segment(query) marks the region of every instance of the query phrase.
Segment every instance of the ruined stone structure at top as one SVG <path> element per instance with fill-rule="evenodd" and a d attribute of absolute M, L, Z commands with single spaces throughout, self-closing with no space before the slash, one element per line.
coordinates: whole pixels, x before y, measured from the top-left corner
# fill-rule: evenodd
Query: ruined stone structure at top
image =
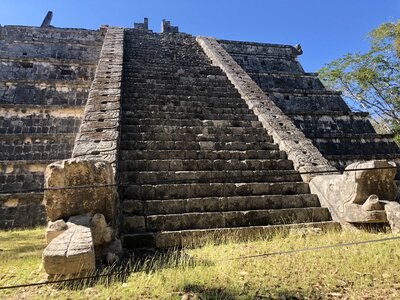
<path fill-rule="evenodd" d="M 162 247 L 180 246 L 199 236 L 232 232 L 244 235 L 259 234 L 273 229 L 309 224 L 322 227 L 335 226 L 327 209 L 321 207 L 318 197 L 310 193 L 308 182 L 314 172 L 333 171 L 355 161 L 383 158 L 399 161 L 400 152 L 391 135 L 377 135 L 365 113 L 352 113 L 338 93 L 325 90 L 315 74 L 305 73 L 296 58 L 302 52 L 300 47 L 218 40 L 179 33 L 178 28 L 163 20 L 161 33 L 154 33 L 148 29 L 148 20 L 125 29 L 104 26 L 99 30 L 64 29 L 51 27 L 49 14 L 43 27 L 4 26 L 0 28 L 0 173 L 0 190 L 13 192 L 0 197 L 0 228 L 41 224 L 45 221 L 40 192 L 34 191 L 43 187 L 43 169 L 53 161 L 73 157 L 111 162 L 119 188 L 119 216 L 120 230 L 126 247 L 155 246 Z M 20 192 L 32 189 L 32 194 Z"/>

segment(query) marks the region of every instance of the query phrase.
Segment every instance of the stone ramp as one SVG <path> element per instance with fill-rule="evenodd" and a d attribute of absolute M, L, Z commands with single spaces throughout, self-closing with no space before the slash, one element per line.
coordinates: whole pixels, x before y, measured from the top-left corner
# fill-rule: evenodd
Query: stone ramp
<path fill-rule="evenodd" d="M 252 237 L 295 226 L 336 227 L 336 223 L 330 221 L 329 211 L 320 207 L 317 197 L 310 194 L 308 184 L 303 182 L 285 152 L 281 151 L 222 71 L 211 63 L 193 36 L 182 34 L 157 34 L 142 30 L 125 29 L 121 132 L 118 169 L 118 175 L 123 185 L 120 189 L 124 243 L 126 248 L 151 247 L 178 247 L 193 243 L 197 238 L 202 239 L 228 233 L 235 235 Z"/>

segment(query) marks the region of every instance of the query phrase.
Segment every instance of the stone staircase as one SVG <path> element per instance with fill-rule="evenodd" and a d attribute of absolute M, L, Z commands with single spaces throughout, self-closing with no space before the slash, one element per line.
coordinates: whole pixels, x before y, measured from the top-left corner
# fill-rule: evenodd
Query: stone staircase
<path fill-rule="evenodd" d="M 244 236 L 267 233 L 273 230 L 301 226 L 334 226 L 327 209 L 321 208 L 317 197 L 309 193 L 308 184 L 303 182 L 284 152 L 280 150 L 221 70 L 213 66 L 193 37 L 185 34 L 156 34 L 145 30 L 125 29 L 121 132 L 118 168 L 119 181 L 124 185 L 120 188 L 122 215 L 122 229 L 125 247 L 129 248 L 150 247 L 177 247 L 189 244 L 202 237 L 228 233 Z"/>

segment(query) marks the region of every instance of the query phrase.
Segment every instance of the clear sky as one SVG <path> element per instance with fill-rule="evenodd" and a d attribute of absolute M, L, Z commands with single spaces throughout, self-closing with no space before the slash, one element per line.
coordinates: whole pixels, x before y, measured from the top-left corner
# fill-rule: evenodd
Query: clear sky
<path fill-rule="evenodd" d="M 96 29 L 103 23 L 115 26 L 132 27 L 134 22 L 141 22 L 144 17 L 149 17 L 150 28 L 159 33 L 162 18 L 168 19 L 182 31 L 195 35 L 203 35 L 226 39 L 285 44 L 301 44 L 305 53 L 299 58 L 306 71 L 315 71 L 328 62 L 343 55 L 344 53 L 362 51 L 368 47 L 364 36 L 371 30 L 383 22 L 400 20 L 400 0 L 233 0 L 96 0 L 0 0 L 0 25 L 40 25 L 47 11 L 51 9 L 54 13 L 52 25 L 59 27 L 66 27 Z"/>

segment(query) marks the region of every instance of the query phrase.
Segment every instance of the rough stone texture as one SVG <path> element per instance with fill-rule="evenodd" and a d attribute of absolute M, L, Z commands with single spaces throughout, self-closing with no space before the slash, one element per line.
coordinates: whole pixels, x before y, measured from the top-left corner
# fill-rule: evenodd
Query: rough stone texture
<path fill-rule="evenodd" d="M 44 166 L 54 161 L 70 157 L 77 132 L 81 123 L 83 110 L 93 78 L 103 39 L 101 31 L 56 28 L 52 27 L 0 26 L 0 191 L 17 191 L 43 188 L 43 176 Z M 0 211 L 0 228 L 36 226 L 45 223 L 44 208 L 36 198 L 43 196 L 40 192 L 36 195 L 24 193 L 2 196 Z M 14 206 L 9 203 L 15 203 L 18 197 L 18 204 Z"/>
<path fill-rule="evenodd" d="M 303 172 L 311 172 L 318 171 L 335 170 L 314 146 L 283 112 L 260 88 L 252 79 L 235 61 L 219 43 L 215 39 L 206 37 L 197 37 L 197 40 L 214 64 L 222 69 L 247 103 L 250 109 L 252 109 L 274 140 L 279 145 L 281 150 L 283 150 L 288 154 L 288 158 L 293 161 L 296 170 Z M 313 174 L 305 174 L 301 177 L 308 182 L 315 175 Z M 287 51 L 283 47 L 281 51 Z"/>
<path fill-rule="evenodd" d="M 112 238 L 112 229 L 108 226 L 106 221 L 104 215 L 100 214 L 101 213 L 96 213 L 91 219 L 90 224 L 90 228 L 92 233 L 93 241 L 94 245 L 96 246 L 106 244 L 111 242 Z"/>
<path fill-rule="evenodd" d="M 94 247 L 92 239 L 92 235 L 88 227 L 77 225 L 78 226 L 73 226 L 63 233 L 51 241 L 45 249 L 42 255 L 42 260 L 44 268 L 47 274 L 60 276 L 74 276 L 84 274 L 95 269 L 95 256 Z"/>
<path fill-rule="evenodd" d="M 108 221 L 114 221 L 116 210 L 116 189 L 113 171 L 111 165 L 107 162 L 93 161 L 76 158 L 56 162 L 51 164 L 46 168 L 45 175 L 45 188 L 50 188 L 44 192 L 44 201 L 48 218 L 53 221 L 58 219 L 86 213 L 102 213 Z M 84 186 L 87 185 L 111 185 L 101 187 L 89 188 L 72 188 L 75 186 Z M 55 189 L 60 188 L 71 187 L 67 189 Z"/>
<path fill-rule="evenodd" d="M 47 244 L 48 244 L 55 238 L 64 232 L 68 229 L 68 225 L 66 224 L 64 220 L 60 219 L 53 222 L 51 221 L 48 222 L 48 225 L 45 232 L 46 240 Z"/>
<path fill-rule="evenodd" d="M 82 124 L 76 139 L 72 157 L 84 157 L 86 158 L 109 161 L 115 170 L 116 164 L 119 132 L 121 85 L 123 58 L 123 49 L 124 29 L 120 28 L 108 28 L 100 55 L 99 63 L 97 67 L 95 78 L 91 87 L 86 105 Z"/>
<path fill-rule="evenodd" d="M 353 113 L 340 96 L 340 93 L 326 90 L 318 78 L 318 73 L 305 73 L 296 57 L 302 53 L 301 49 L 288 45 L 284 45 L 218 40 L 224 48 L 257 84 L 272 101 L 285 113 L 304 134 L 335 167 L 343 169 L 352 162 L 385 159 L 400 162 L 400 149 L 393 139 L 393 135 L 382 135 L 376 133 L 369 119 L 368 113 Z"/>
<path fill-rule="evenodd" d="M 385 209 L 387 217 L 387 219 L 391 228 L 392 232 L 393 233 L 397 235 L 400 234 L 400 203 L 392 201 L 393 202 L 390 202 L 385 205 Z"/>
<path fill-rule="evenodd" d="M 360 163 L 355 163 L 348 166 L 342 175 L 330 175 L 318 176 L 312 179 L 310 183 L 311 192 L 318 195 L 322 206 L 329 208 L 333 219 L 344 223 L 370 223 L 387 222 L 385 210 L 383 210 L 382 203 L 379 204 L 378 199 L 386 201 L 393 201 L 396 197 L 397 189 L 394 180 L 397 171 L 395 163 L 382 160 Z"/>
<path fill-rule="evenodd" d="M 181 241 L 204 234 L 210 236 L 216 232 L 243 232 L 268 232 L 267 227 L 279 224 L 301 224 L 312 222 L 318 226 L 331 225 L 329 211 L 325 208 L 321 208 L 318 199 L 309 193 L 308 184 L 302 181 L 298 171 L 294 170 L 293 163 L 270 135 L 221 69 L 213 65 L 193 36 L 180 33 L 163 33 L 159 34 L 137 29 L 126 29 L 125 34 L 123 71 L 121 127 L 118 168 L 118 175 L 121 182 L 120 193 L 122 212 L 121 230 L 124 246 L 132 248 L 149 247 L 164 247 L 181 245 Z"/>
<path fill-rule="evenodd" d="M 30 227 L 37 226 L 37 224 L 46 224 L 46 216 L 43 204 L 42 205 L 43 193 L 39 193 L 18 194 L 0 194 L 0 228 L 7 229 L 22 227 Z M 14 183 L 14 176 L 11 176 L 10 182 Z M 1 191 L 5 191 L 10 190 L 4 188 L 0 188 Z"/>

